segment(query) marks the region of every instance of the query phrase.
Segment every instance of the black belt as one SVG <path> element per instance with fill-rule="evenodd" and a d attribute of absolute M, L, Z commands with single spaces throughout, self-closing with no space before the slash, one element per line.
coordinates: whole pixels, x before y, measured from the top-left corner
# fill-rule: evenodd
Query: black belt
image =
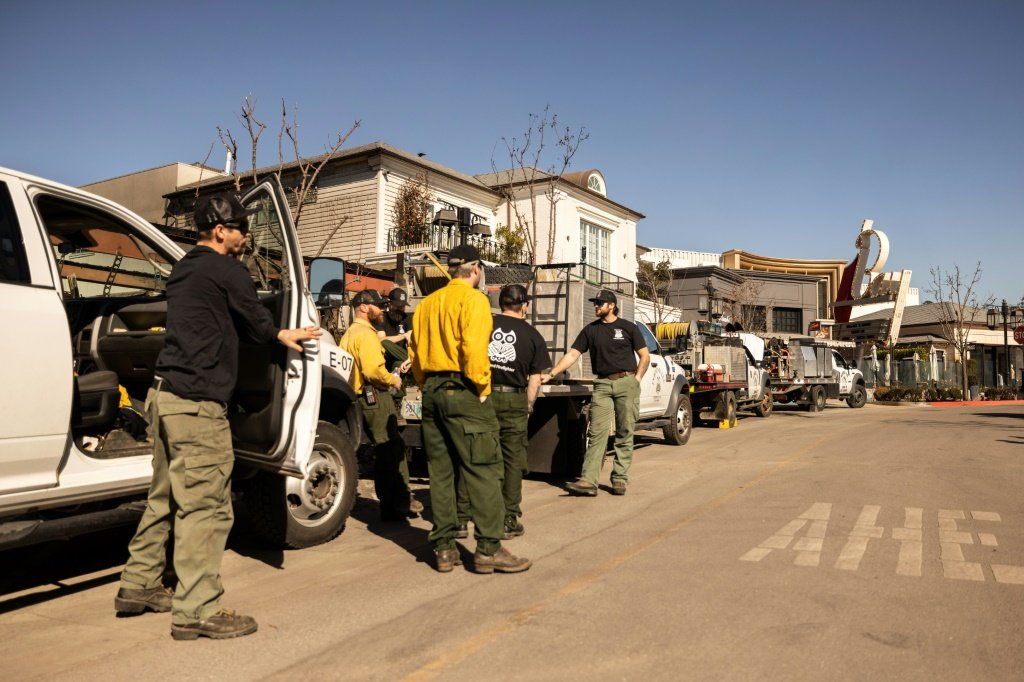
<path fill-rule="evenodd" d="M 503 385 L 492 384 L 492 392 L 520 393 L 524 393 L 526 389 L 522 387 Z"/>
<path fill-rule="evenodd" d="M 463 374 L 459 372 L 427 372 L 425 374 L 426 378 L 435 378 L 458 379 L 463 379 Z"/>
<path fill-rule="evenodd" d="M 604 375 L 598 375 L 597 379 L 606 380 L 616 380 L 626 376 L 631 373 L 623 371 L 624 372 L 616 372 Z"/>

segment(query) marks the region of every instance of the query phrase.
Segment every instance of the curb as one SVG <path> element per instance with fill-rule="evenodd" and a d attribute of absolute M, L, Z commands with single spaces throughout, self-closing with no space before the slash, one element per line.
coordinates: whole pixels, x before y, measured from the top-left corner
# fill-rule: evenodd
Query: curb
<path fill-rule="evenodd" d="M 934 407 L 948 407 L 971 406 L 984 406 L 1007 405 L 1024 405 L 1024 400 L 983 400 L 969 401 L 948 401 L 925 403 Z"/>

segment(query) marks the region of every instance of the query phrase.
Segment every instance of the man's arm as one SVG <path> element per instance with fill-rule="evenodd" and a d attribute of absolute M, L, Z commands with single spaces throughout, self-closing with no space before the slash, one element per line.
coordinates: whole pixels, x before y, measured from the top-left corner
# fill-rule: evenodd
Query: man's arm
<path fill-rule="evenodd" d="M 460 353 L 464 363 L 463 374 L 477 386 L 481 402 L 491 391 L 491 372 L 488 346 L 493 329 L 493 319 L 487 297 L 479 292 L 473 290 L 463 302 L 463 312 Z"/>
<path fill-rule="evenodd" d="M 528 411 L 532 413 L 534 404 L 538 396 L 540 387 L 543 382 L 541 374 L 537 373 L 538 374 L 531 374 L 528 379 L 527 393 L 528 407 Z"/>
<path fill-rule="evenodd" d="M 556 376 L 567 370 L 570 367 L 581 357 L 581 352 L 571 347 L 564 357 L 552 368 L 548 374 L 541 376 L 542 383 L 546 383 Z"/>
<path fill-rule="evenodd" d="M 320 327 L 313 325 L 301 328 L 289 329 L 278 329 L 270 313 L 259 300 L 256 294 L 255 286 L 243 267 L 235 261 L 227 270 L 228 276 L 223 280 L 229 308 L 235 313 L 235 318 L 241 321 L 242 331 L 249 339 L 258 343 L 269 343 L 276 339 L 282 345 L 299 352 L 304 351 L 299 342 L 320 338 L 322 331 Z"/>
<path fill-rule="evenodd" d="M 638 383 L 642 379 L 650 363 L 650 354 L 648 349 L 645 346 L 636 350 L 638 357 L 638 365 L 635 376 Z"/>

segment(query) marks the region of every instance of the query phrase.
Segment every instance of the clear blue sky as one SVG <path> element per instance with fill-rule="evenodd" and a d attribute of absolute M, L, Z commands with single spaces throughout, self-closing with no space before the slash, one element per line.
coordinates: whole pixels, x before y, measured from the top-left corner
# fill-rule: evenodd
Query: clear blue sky
<path fill-rule="evenodd" d="M 362 120 L 351 145 L 381 140 L 468 173 L 488 172 L 501 137 L 521 134 L 529 114 L 550 105 L 564 123 L 590 131 L 572 168 L 599 168 L 606 177 L 610 197 L 648 216 L 638 227 L 638 241 L 649 246 L 707 251 L 738 248 L 764 255 L 818 259 L 851 258 L 861 219 L 872 218 L 893 244 L 888 269 L 910 268 L 925 299 L 930 266 L 984 267 L 982 291 L 1017 302 L 1024 293 L 1019 264 L 1024 251 L 1024 3 L 1012 1 L 714 2 L 452 2 L 422 3 L 252 2 L 236 6 L 214 2 L 11 3 L 0 23 L 0 54 L 3 58 L 0 164 L 77 185 L 175 161 L 202 161 L 220 124 L 242 134 L 236 111 L 251 92 L 268 124 L 264 163 L 276 161 L 276 118 L 281 98 L 299 107 L 303 153 L 319 154 L 332 133 Z M 224 155 L 218 147 L 210 161 L 220 166 Z"/>

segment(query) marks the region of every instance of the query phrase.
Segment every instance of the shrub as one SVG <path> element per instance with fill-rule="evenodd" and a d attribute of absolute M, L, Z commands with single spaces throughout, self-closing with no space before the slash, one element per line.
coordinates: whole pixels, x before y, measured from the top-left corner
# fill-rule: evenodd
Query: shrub
<path fill-rule="evenodd" d="M 879 386 L 875 388 L 874 395 L 874 399 L 877 401 L 887 401 L 892 399 L 889 396 L 891 392 L 891 388 L 884 386 Z"/>

